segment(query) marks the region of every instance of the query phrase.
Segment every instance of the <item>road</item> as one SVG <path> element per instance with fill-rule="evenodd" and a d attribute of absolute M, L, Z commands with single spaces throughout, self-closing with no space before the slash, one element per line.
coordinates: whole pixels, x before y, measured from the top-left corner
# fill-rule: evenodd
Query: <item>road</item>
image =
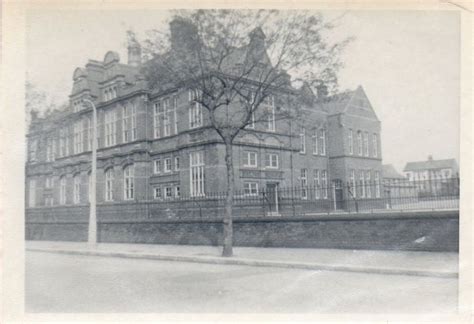
<path fill-rule="evenodd" d="M 26 255 L 26 312 L 84 312 L 99 313 L 116 312 L 193 313 L 241 313 L 332 313 L 336 312 L 365 313 L 393 313 L 456 312 L 457 302 L 457 279 L 321 271 L 191 263 L 58 254 L 28 251 Z"/>

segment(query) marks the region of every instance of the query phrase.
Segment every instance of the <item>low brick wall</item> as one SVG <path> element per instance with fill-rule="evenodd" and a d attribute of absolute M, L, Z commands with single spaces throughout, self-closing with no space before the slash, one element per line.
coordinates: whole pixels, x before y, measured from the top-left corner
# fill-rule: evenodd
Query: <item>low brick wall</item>
<path fill-rule="evenodd" d="M 234 219 L 234 246 L 288 247 L 305 248 L 377 249 L 382 250 L 454 251 L 458 251 L 459 231 L 459 211 L 431 211 L 429 212 L 415 212 L 364 214 L 349 214 L 296 217 L 242 217 Z M 102 221 L 98 223 L 99 241 L 104 242 L 211 245 L 220 245 L 222 241 L 222 222 L 218 220 L 187 219 L 183 220 Z M 48 240 L 85 241 L 87 237 L 87 222 L 83 221 L 31 221 L 26 223 L 26 240 Z"/>

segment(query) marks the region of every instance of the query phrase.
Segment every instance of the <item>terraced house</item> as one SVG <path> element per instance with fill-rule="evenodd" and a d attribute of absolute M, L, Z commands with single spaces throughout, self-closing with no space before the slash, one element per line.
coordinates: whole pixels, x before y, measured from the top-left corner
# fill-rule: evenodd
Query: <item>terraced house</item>
<path fill-rule="evenodd" d="M 129 45 L 127 64 L 121 62 L 118 53 L 109 51 L 102 61 L 90 60 L 84 67 L 74 70 L 70 104 L 67 110 L 53 112 L 41 118 L 33 117 L 27 137 L 28 157 L 26 168 L 26 184 L 27 216 L 31 218 L 53 215 L 58 218 L 67 217 L 88 217 L 92 137 L 92 108 L 84 99 L 92 100 L 96 104 L 98 117 L 97 191 L 98 215 L 123 215 L 127 218 L 147 218 L 179 210 L 187 199 L 200 199 L 201 203 L 191 205 L 197 208 L 211 208 L 213 195 L 225 190 L 225 176 L 224 145 L 210 124 L 205 109 L 193 101 L 199 94 L 195 89 L 173 86 L 156 89 L 150 87 L 141 72 L 143 67 L 140 44 Z M 327 201 L 348 198 L 342 189 L 347 184 L 359 188 L 351 194 L 360 199 L 379 198 L 382 194 L 380 189 L 382 152 L 380 142 L 381 125 L 362 87 L 329 97 L 323 85 L 314 94 L 307 85 L 295 90 L 303 115 L 296 119 L 279 119 L 275 117 L 285 103 L 276 92 L 264 101 L 266 117 L 247 126 L 235 140 L 234 151 L 236 188 L 241 196 L 258 197 L 264 192 L 277 192 L 277 188 L 300 187 L 316 187 L 316 191 L 301 190 L 296 199 Z M 250 37 L 250 45 L 256 42 L 254 32 Z M 146 204 L 155 206 L 155 209 L 143 208 Z"/>

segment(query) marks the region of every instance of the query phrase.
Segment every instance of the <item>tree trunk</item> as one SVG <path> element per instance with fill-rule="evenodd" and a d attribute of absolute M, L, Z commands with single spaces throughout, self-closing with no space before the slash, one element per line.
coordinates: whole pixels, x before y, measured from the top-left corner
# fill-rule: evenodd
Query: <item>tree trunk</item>
<path fill-rule="evenodd" d="M 227 190 L 225 204 L 225 213 L 223 221 L 223 252 L 222 256 L 227 257 L 231 257 L 233 254 L 233 233 L 232 214 L 232 210 L 234 191 L 234 178 L 233 161 L 232 142 L 229 140 L 225 140 L 225 158 L 227 173 Z"/>

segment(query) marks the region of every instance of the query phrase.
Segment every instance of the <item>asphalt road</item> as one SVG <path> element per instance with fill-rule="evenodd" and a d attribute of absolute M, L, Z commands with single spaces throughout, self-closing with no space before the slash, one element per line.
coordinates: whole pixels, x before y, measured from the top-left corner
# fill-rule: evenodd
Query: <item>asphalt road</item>
<path fill-rule="evenodd" d="M 182 313 L 241 313 L 338 313 L 342 312 L 359 313 L 395 313 L 456 312 L 457 302 L 457 279 L 321 271 L 191 263 L 57 254 L 40 252 L 26 252 L 26 312 L 91 312 L 98 313 L 121 312 Z"/>

